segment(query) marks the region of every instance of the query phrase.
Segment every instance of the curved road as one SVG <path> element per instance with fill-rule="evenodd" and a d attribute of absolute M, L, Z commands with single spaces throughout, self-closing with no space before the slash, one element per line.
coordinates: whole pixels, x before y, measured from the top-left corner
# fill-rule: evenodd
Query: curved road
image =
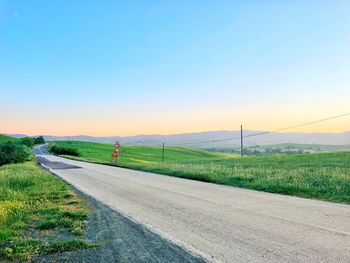
<path fill-rule="evenodd" d="M 133 220 L 146 225 L 153 231 L 193 252 L 202 256 L 208 261 L 221 262 L 350 262 L 350 206 L 346 205 L 254 191 L 218 185 L 114 167 L 69 160 L 48 154 L 43 148 L 38 147 L 34 149 L 38 160 L 52 172 L 84 192 L 114 209 Z"/>

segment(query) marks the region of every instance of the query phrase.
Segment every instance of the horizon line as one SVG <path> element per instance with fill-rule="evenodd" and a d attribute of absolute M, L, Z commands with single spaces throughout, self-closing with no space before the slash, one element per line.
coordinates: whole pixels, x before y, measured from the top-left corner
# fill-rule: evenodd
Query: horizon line
<path fill-rule="evenodd" d="M 0 134 L 12 136 L 11 135 L 34 137 L 32 136 L 41 136 L 64 137 L 93 137 L 97 138 L 106 137 L 126 137 L 149 136 L 169 136 L 178 135 L 195 134 L 202 133 L 225 132 L 240 132 L 240 130 L 208 130 L 206 131 L 200 131 L 186 132 L 174 133 L 162 134 L 158 133 L 142 134 L 144 133 L 129 135 L 91 135 L 83 134 L 71 135 L 73 134 L 68 135 L 46 134 L 42 134 L 38 133 L 34 134 L 14 133 L 0 133 Z M 340 135 L 341 134 L 350 132 L 350 130 L 346 130 L 344 131 L 338 132 L 324 131 L 326 132 L 318 131 L 307 132 L 299 131 L 284 131 L 268 132 L 271 133 L 277 134 L 288 133 L 292 133 L 315 134 L 336 134 Z M 255 130 L 251 129 L 244 130 L 243 128 L 243 131 L 247 132 L 267 132 L 269 131 L 261 130 Z"/>

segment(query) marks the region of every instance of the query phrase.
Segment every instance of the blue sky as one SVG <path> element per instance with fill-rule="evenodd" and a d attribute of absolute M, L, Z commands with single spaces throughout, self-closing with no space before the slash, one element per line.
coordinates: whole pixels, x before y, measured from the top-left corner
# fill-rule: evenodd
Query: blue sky
<path fill-rule="evenodd" d="M 1 116 L 0 132 L 60 134 L 123 135 L 146 133 L 170 133 L 208 130 L 237 129 L 242 122 L 250 129 L 264 130 L 349 112 L 350 84 L 349 72 L 350 68 L 350 1 L 83 1 L 0 1 L 0 62 Z M 339 131 L 350 130 L 349 120 L 341 120 L 307 128 L 306 131 Z"/>

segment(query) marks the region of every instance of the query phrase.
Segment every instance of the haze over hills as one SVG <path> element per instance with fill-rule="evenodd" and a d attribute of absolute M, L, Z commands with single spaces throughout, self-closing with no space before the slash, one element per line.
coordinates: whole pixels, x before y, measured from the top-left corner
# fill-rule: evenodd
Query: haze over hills
<path fill-rule="evenodd" d="M 204 148 L 209 147 L 233 147 L 239 145 L 240 131 L 210 131 L 206 132 L 201 132 L 177 134 L 165 135 L 146 135 L 124 136 L 113 136 L 99 137 L 82 135 L 72 136 L 56 136 L 44 135 L 45 140 L 49 141 L 62 140 L 70 140 L 94 142 L 107 143 L 113 143 L 117 140 L 126 145 L 143 145 L 147 146 L 156 145 L 160 145 L 164 142 L 168 145 Z M 245 145 L 257 145 L 286 143 L 305 144 L 343 145 L 350 145 L 350 131 L 346 132 L 340 133 L 314 133 L 292 132 L 279 133 L 275 132 L 253 137 L 244 138 Z M 244 130 L 244 136 L 250 135 L 263 132 L 264 131 L 256 131 Z M 24 137 L 24 134 L 9 134 L 14 137 Z M 238 139 L 216 142 L 216 140 L 223 140 L 228 138 L 236 138 Z"/>

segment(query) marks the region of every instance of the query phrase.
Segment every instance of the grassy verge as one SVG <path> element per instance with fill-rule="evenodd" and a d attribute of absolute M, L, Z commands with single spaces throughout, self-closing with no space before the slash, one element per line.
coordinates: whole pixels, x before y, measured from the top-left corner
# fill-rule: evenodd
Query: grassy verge
<path fill-rule="evenodd" d="M 350 203 L 350 152 L 327 153 L 321 154 L 286 155 L 277 155 L 258 157 L 251 157 L 239 158 L 235 156 L 190 149 L 171 147 L 165 149 L 165 162 L 161 163 L 162 147 L 147 147 L 125 146 L 121 148 L 121 154 L 117 164 L 123 167 L 180 177 L 221 184 L 229 185 L 264 191 L 341 202 Z M 73 159 L 106 164 L 110 164 L 111 154 L 114 149 L 113 145 L 83 142 L 64 142 L 57 142 L 58 145 L 76 148 L 80 152 L 80 157 L 68 157 Z"/>
<path fill-rule="evenodd" d="M 89 209 L 81 198 L 66 184 L 61 180 L 53 176 L 41 168 L 33 160 L 24 163 L 4 165 L 0 167 L 0 261 L 30 261 L 33 256 L 48 253 L 53 253 L 80 249 L 89 247 L 92 245 L 77 237 L 84 233 L 85 221 L 89 213 Z M 58 238 L 58 233 L 60 237 L 64 236 L 64 239 Z"/>

